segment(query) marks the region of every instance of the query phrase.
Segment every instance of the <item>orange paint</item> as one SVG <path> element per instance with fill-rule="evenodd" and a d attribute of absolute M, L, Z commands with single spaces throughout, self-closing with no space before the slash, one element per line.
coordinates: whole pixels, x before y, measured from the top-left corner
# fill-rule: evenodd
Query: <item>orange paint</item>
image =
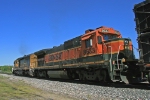
<path fill-rule="evenodd" d="M 122 37 L 119 31 L 117 31 L 112 28 L 110 28 L 102 26 L 102 27 L 99 28 L 93 31 L 90 31 L 84 34 L 81 39 L 82 40 L 81 43 L 81 48 L 82 56 L 86 57 L 85 56 L 100 54 L 103 54 L 113 52 L 117 52 L 118 50 L 122 50 L 125 48 L 122 46 L 119 45 L 124 45 L 124 41 L 122 40 L 123 41 L 119 40 L 113 41 L 110 40 L 110 42 L 105 43 L 105 41 L 103 37 L 104 34 L 114 35 L 118 38 L 121 38 Z M 92 46 L 87 48 L 86 49 L 85 43 L 86 45 L 86 40 L 89 40 L 87 39 L 92 39 Z M 101 43 L 98 43 L 98 38 L 96 37 L 100 37 L 101 41 Z M 120 47 L 120 48 L 117 47 L 121 46 Z"/>
<path fill-rule="evenodd" d="M 119 31 L 117 31 L 112 28 L 104 27 L 100 27 L 95 30 L 91 31 L 86 31 L 86 33 L 81 36 L 81 46 L 65 50 L 64 50 L 57 52 L 45 55 L 44 59 L 45 63 L 56 62 L 69 60 L 76 59 L 89 56 L 93 56 L 101 54 L 105 54 L 116 53 L 125 49 L 124 43 L 124 39 L 121 39 L 122 37 Z M 105 40 L 104 35 L 111 35 L 116 37 L 114 38 L 118 38 L 119 39 L 113 40 Z M 132 49 L 132 44 L 130 41 L 129 44 L 131 46 L 128 46 L 131 51 Z"/>

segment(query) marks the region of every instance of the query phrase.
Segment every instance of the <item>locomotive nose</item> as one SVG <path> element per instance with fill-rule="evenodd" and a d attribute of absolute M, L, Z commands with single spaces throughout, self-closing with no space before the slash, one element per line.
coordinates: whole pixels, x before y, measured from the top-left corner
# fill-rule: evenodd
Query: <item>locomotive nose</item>
<path fill-rule="evenodd" d="M 124 52 L 125 56 L 129 59 L 133 59 L 134 58 L 133 47 L 131 43 L 131 40 L 129 39 L 124 39 Z"/>

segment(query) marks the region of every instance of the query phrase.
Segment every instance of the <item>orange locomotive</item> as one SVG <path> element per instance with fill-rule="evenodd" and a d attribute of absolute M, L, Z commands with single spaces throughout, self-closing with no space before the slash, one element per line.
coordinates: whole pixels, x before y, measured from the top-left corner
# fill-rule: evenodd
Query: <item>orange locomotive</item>
<path fill-rule="evenodd" d="M 127 38 L 122 38 L 122 37 L 119 31 L 117 31 L 112 28 L 104 27 L 103 26 L 93 30 L 90 29 L 85 31 L 85 34 L 64 42 L 62 45 L 48 49 L 45 49 L 41 50 L 29 55 L 28 56 L 30 56 L 28 60 L 24 60 L 25 62 L 23 63 L 29 63 L 27 68 L 19 66 L 15 66 L 21 64 L 21 62 L 20 58 L 15 61 L 13 72 L 14 74 L 23 75 L 25 72 L 29 74 L 27 75 L 39 77 L 58 78 L 75 79 L 86 80 L 103 81 L 101 82 L 112 81 L 122 81 L 126 83 L 132 82 L 136 80 L 137 81 L 141 77 L 140 72 L 140 67 L 138 66 L 133 66 L 137 60 L 134 57 L 133 48 L 131 40 Z M 26 56 L 21 58 L 26 59 L 27 59 L 27 56 Z M 130 60 L 131 61 L 133 62 L 129 64 Z M 15 63 L 17 62 L 18 64 Z"/>

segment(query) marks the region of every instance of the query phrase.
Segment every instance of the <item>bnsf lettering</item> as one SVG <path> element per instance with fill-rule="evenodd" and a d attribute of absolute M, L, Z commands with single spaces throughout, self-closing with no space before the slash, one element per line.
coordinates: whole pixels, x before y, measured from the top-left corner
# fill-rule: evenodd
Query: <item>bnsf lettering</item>
<path fill-rule="evenodd" d="M 50 62 L 51 61 L 55 59 L 54 55 L 50 55 L 49 58 Z"/>
<path fill-rule="evenodd" d="M 49 61 L 60 60 L 61 60 L 62 56 L 62 52 L 60 53 L 59 53 L 52 55 L 49 56 Z"/>

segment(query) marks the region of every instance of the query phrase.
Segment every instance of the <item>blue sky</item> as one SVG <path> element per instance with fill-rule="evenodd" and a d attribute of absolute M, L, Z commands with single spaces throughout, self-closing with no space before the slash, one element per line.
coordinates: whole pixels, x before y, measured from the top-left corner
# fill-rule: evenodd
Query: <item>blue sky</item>
<path fill-rule="evenodd" d="M 144 0 L 0 0 L 0 65 L 12 65 L 14 60 L 19 57 L 23 56 L 23 55 L 32 53 L 41 49 L 48 48 L 62 44 L 66 40 L 70 39 L 83 34 L 85 30 L 90 28 L 94 29 L 101 26 L 108 26 L 120 31 L 124 37 L 130 37 L 135 47 L 137 47 L 136 39 L 137 35 L 135 30 L 135 26 L 133 9 L 134 5 Z M 136 57 L 138 57 L 137 51 L 135 51 Z"/>

